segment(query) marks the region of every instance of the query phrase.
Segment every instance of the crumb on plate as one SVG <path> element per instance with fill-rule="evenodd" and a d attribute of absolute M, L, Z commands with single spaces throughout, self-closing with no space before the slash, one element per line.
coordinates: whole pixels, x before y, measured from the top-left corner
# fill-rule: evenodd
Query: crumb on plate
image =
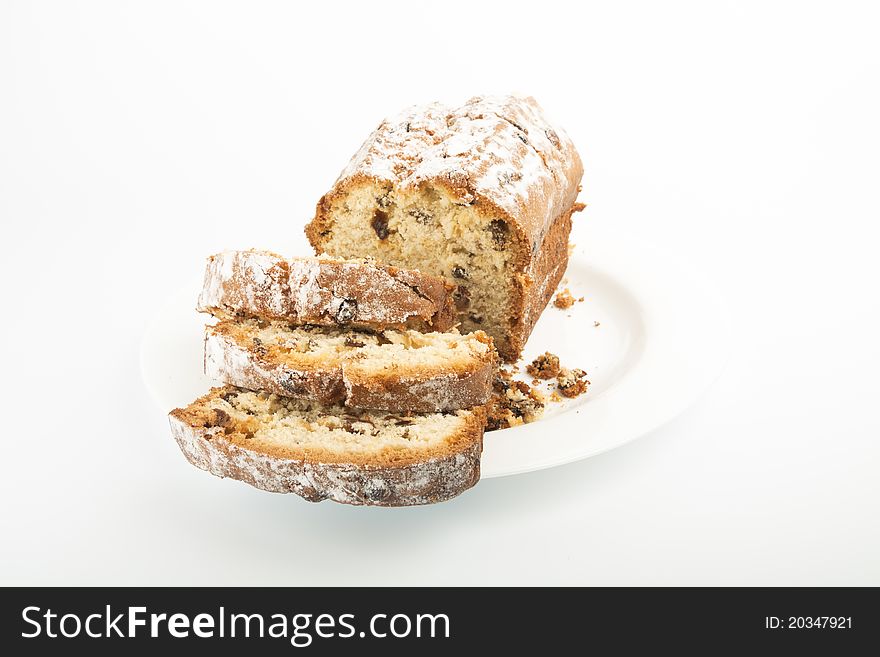
<path fill-rule="evenodd" d="M 562 395 L 569 398 L 574 398 L 586 392 L 590 383 L 586 378 L 586 372 L 581 369 L 574 369 L 562 368 L 557 375 L 557 384 Z"/>
<path fill-rule="evenodd" d="M 575 303 L 575 299 L 567 287 L 561 291 L 557 293 L 554 299 L 554 304 L 557 308 L 564 309 L 570 308 Z"/>
<path fill-rule="evenodd" d="M 499 430 L 532 422 L 540 418 L 544 411 L 545 397 L 538 389 L 531 386 L 526 382 L 514 380 L 510 370 L 501 368 L 493 383 L 493 396 L 489 403 L 488 417 L 486 431 Z"/>
<path fill-rule="evenodd" d="M 533 360 L 526 368 L 527 373 L 539 379 L 551 379 L 556 377 L 560 370 L 560 362 L 558 356 L 549 352 L 545 352 Z"/>

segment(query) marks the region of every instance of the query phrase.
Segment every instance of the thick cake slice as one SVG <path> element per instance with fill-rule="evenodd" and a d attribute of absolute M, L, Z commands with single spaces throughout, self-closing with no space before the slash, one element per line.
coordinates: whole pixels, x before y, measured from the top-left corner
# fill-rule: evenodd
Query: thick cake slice
<path fill-rule="evenodd" d="M 266 319 L 281 319 L 291 323 L 376 329 L 406 328 L 424 331 L 446 331 L 455 324 L 454 286 L 441 278 L 395 267 L 380 265 L 367 259 L 347 260 L 327 257 L 286 259 L 272 252 L 251 250 L 247 251 L 228 251 L 209 257 L 203 287 L 196 309 L 223 318 L 254 316 Z"/>
<path fill-rule="evenodd" d="M 497 366 L 497 357 L 490 338 L 483 331 L 463 336 L 457 333 L 428 333 L 388 330 L 381 333 L 313 326 L 292 327 L 283 322 L 245 319 L 237 321 L 224 321 L 206 328 L 204 365 L 207 376 L 228 384 L 331 404 L 337 403 L 351 407 L 417 412 L 434 412 L 456 410 L 486 403 L 492 394 L 492 382 Z"/>
<path fill-rule="evenodd" d="M 172 411 L 169 416 L 172 432 L 185 457 L 194 465 L 220 477 L 230 477 L 271 492 L 295 493 L 311 501 L 331 500 L 356 505 L 400 506 L 435 503 L 453 498 L 479 481 L 483 430 L 486 418 L 485 407 L 440 414 L 407 415 L 323 405 L 229 386 L 214 389 L 185 408 Z"/>
<path fill-rule="evenodd" d="M 576 202 L 583 170 L 577 151 L 563 130 L 549 122 L 534 99 L 509 96 L 474 98 L 458 108 L 435 104 L 411 108 L 384 122 L 367 139 L 326 195 L 319 201 L 314 218 L 305 231 L 316 252 L 346 257 L 372 257 L 395 266 L 415 268 L 458 284 L 456 299 L 462 333 L 482 329 L 494 338 L 497 349 L 505 360 L 514 362 L 567 267 L 571 213 L 584 207 Z"/>

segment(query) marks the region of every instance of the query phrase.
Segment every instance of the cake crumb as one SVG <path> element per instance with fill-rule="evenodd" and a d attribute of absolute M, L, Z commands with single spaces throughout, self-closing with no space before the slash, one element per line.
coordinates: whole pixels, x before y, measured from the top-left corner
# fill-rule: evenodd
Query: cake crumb
<path fill-rule="evenodd" d="M 583 369 L 561 367 L 558 356 L 546 351 L 526 366 L 526 372 L 533 377 L 531 384 L 513 378 L 518 366 L 500 367 L 493 382 L 493 393 L 488 405 L 487 431 L 499 430 L 534 422 L 542 417 L 547 403 L 562 403 L 564 399 L 577 397 L 586 392 L 590 383 L 586 378 L 587 374 Z M 540 388 L 542 382 L 547 384 L 546 392 Z"/>
<path fill-rule="evenodd" d="M 586 378 L 586 371 L 579 369 L 574 369 L 562 368 L 557 375 L 557 384 L 562 395 L 569 398 L 574 398 L 586 392 L 590 383 Z"/>
<path fill-rule="evenodd" d="M 594 321 L 594 327 L 598 327 L 600 326 L 600 322 L 598 321 Z"/>
<path fill-rule="evenodd" d="M 575 299 L 567 287 L 561 291 L 557 293 L 554 299 L 554 304 L 557 308 L 564 309 L 570 308 L 575 303 Z"/>
<path fill-rule="evenodd" d="M 560 368 L 560 362 L 558 357 L 550 352 L 546 352 L 533 360 L 526 368 L 528 374 L 539 379 L 550 379 L 554 378 L 559 374 Z"/>
<path fill-rule="evenodd" d="M 544 411 L 545 397 L 539 390 L 522 381 L 513 380 L 511 370 L 501 368 L 495 378 L 493 385 L 493 396 L 489 403 L 486 431 L 492 431 L 530 423 L 540 418 Z"/>

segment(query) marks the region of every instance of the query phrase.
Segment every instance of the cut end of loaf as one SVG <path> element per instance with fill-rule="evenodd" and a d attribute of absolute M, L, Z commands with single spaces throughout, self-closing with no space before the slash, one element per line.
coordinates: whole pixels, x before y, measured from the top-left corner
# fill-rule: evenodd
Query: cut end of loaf
<path fill-rule="evenodd" d="M 476 204 L 462 204 L 454 192 L 441 186 L 426 185 L 412 189 L 397 189 L 389 185 L 368 180 L 353 181 L 342 193 L 327 196 L 319 205 L 318 216 L 305 230 L 316 250 L 336 255 L 346 254 L 372 257 L 397 267 L 410 268 L 443 277 L 457 286 L 454 297 L 460 329 L 464 333 L 482 330 L 492 336 L 500 353 L 507 356 L 514 349 L 509 335 L 522 320 L 521 313 L 524 277 L 512 274 L 515 262 L 524 260 L 523 237 L 509 221 Z"/>

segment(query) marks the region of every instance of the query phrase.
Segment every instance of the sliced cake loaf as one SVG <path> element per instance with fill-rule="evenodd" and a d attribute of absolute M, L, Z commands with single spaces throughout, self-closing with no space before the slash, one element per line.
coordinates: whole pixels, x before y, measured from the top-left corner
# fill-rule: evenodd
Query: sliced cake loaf
<path fill-rule="evenodd" d="M 486 403 L 492 394 L 492 383 L 497 367 L 497 357 L 490 338 L 483 332 L 468 334 L 386 330 L 380 333 L 338 328 L 288 325 L 284 322 L 252 319 L 219 322 L 206 328 L 204 365 L 207 376 L 228 384 L 331 404 L 337 403 L 352 407 L 415 412 L 435 412 L 462 409 Z"/>
<path fill-rule="evenodd" d="M 170 412 L 171 431 L 186 458 L 194 465 L 221 477 L 230 477 L 271 492 L 293 492 L 311 501 L 331 500 L 356 505 L 401 506 L 433 503 L 453 498 L 479 481 L 483 430 L 486 418 L 484 406 L 452 413 L 413 415 L 357 410 L 292 399 L 229 386 L 214 389 L 185 408 Z"/>
<path fill-rule="evenodd" d="M 377 329 L 404 328 L 426 331 L 446 331 L 456 322 L 453 294 L 455 286 L 436 276 L 377 264 L 368 260 L 346 260 L 326 257 L 286 259 L 272 252 L 250 250 L 224 252 L 210 257 L 206 268 L 203 289 L 198 301 L 197 309 L 222 318 L 253 316 L 269 319 L 281 319 L 292 323 Z"/>
<path fill-rule="evenodd" d="M 462 332 L 482 329 L 492 336 L 501 355 L 510 362 L 516 359 L 566 269 L 572 212 L 584 207 L 576 202 L 583 164 L 570 140 L 561 129 L 550 124 L 532 97 L 473 98 L 460 108 L 434 104 L 410 109 L 382 123 L 357 152 L 329 192 L 319 201 L 314 218 L 305 231 L 316 252 L 346 257 L 372 257 L 395 266 L 415 268 L 457 283 L 456 301 Z"/>

